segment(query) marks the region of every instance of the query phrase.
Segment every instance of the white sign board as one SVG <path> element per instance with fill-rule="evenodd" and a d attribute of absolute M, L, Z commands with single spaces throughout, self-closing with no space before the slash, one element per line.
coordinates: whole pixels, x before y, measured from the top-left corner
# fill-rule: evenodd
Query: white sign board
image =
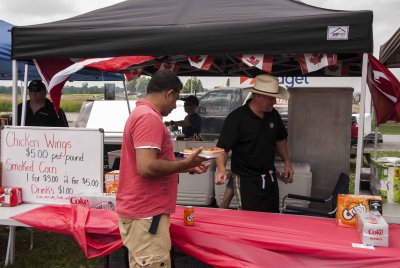
<path fill-rule="evenodd" d="M 67 128 L 24 127 L 6 126 L 1 130 L 1 160 L 3 164 L 2 175 L 2 186 L 11 187 L 22 187 L 23 202 L 54 204 L 52 203 L 62 204 L 69 203 L 69 196 L 80 193 L 87 194 L 103 193 L 103 143 L 104 135 L 102 130 L 96 129 Z"/>

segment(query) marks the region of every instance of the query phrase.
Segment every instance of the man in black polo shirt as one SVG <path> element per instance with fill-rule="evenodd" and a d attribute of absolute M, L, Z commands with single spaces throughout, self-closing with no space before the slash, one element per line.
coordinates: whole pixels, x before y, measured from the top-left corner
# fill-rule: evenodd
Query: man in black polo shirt
<path fill-rule="evenodd" d="M 58 116 L 53 104 L 50 100 L 46 98 L 46 92 L 47 92 L 45 84 L 40 80 L 33 80 L 28 84 L 29 95 L 29 99 L 26 103 L 26 109 L 25 126 L 33 126 L 56 127 L 69 127 L 68 122 L 64 112 L 60 107 Z M 21 125 L 22 111 L 22 103 L 18 105 L 18 125 Z"/>
<path fill-rule="evenodd" d="M 272 76 L 266 75 L 260 75 L 256 77 L 254 87 L 247 89 L 254 94 L 252 99 L 245 105 L 235 110 L 229 114 L 225 121 L 217 146 L 225 149 L 226 153 L 216 159 L 217 166 L 216 181 L 217 184 L 226 182 L 227 176 L 226 168 L 227 154 L 232 149 L 231 166 L 234 189 L 235 193 L 238 197 L 240 209 L 254 211 L 275 212 L 279 212 L 279 191 L 274 162 L 276 150 L 285 162 L 285 172 L 283 180 L 287 183 L 293 182 L 293 176 L 294 172 L 289 158 L 286 139 L 287 133 L 279 113 L 273 107 L 276 102 L 276 98 L 288 99 L 289 97 L 287 90 L 279 86 L 278 79 Z"/>

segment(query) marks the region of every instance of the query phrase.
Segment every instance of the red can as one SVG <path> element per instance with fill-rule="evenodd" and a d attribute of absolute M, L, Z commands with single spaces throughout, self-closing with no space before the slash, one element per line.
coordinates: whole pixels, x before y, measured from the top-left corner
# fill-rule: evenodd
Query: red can
<path fill-rule="evenodd" d="M 16 206 L 22 204 L 22 189 L 20 188 L 4 188 L 0 187 L 0 206 L 4 206 L 11 207 Z"/>
<path fill-rule="evenodd" d="M 191 206 L 185 206 L 184 211 L 184 225 L 191 226 L 195 225 L 194 224 L 194 208 Z"/>

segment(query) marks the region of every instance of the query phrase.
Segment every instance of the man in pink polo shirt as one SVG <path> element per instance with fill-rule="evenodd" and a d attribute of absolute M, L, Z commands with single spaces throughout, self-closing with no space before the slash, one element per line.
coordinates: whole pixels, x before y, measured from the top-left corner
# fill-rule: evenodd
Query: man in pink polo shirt
<path fill-rule="evenodd" d="M 181 160 L 176 160 L 173 149 L 173 145 L 168 132 L 162 120 L 162 116 L 167 116 L 176 106 L 182 84 L 178 77 L 170 71 L 163 70 L 155 73 L 149 82 L 145 99 L 136 102 L 136 107 L 127 120 L 124 131 L 122 145 L 119 182 L 117 194 L 117 211 L 119 218 L 119 226 L 122 239 L 124 244 L 129 250 L 129 259 L 130 267 L 171 267 L 170 255 L 171 243 L 169 231 L 170 220 L 169 215 L 175 211 L 177 194 L 178 172 L 192 172 L 200 174 L 207 171 L 208 166 L 203 164 L 204 158 L 198 156 L 200 149 L 188 157 Z"/>

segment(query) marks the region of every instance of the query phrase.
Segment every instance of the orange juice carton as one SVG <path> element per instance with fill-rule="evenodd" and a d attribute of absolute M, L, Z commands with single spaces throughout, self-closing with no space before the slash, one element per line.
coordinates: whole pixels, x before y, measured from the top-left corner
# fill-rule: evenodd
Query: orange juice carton
<path fill-rule="evenodd" d="M 7 207 L 13 207 L 22 204 L 22 188 L 18 188 L 12 187 L 8 188 L 4 187 L 0 187 L 0 206 Z"/>
<path fill-rule="evenodd" d="M 356 216 L 358 213 L 370 211 L 378 211 L 382 214 L 382 199 L 380 196 L 364 195 L 339 194 L 337 202 L 336 220 L 338 226 L 351 227 L 356 227 Z"/>
<path fill-rule="evenodd" d="M 363 212 L 357 214 L 356 219 L 357 217 L 356 224 L 357 231 L 364 245 L 368 245 L 385 247 L 389 247 L 389 230 L 388 225 L 384 219 L 379 212 L 375 211 L 367 211 Z"/>

